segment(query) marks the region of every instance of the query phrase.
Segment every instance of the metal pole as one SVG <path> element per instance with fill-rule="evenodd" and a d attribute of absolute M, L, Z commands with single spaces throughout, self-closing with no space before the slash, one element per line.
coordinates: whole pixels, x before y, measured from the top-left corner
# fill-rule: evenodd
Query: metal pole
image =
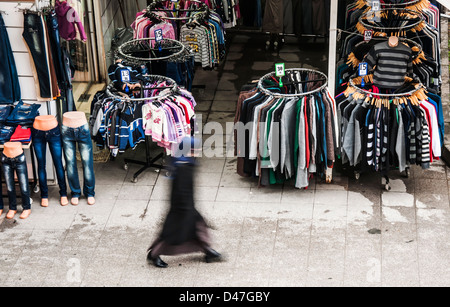
<path fill-rule="evenodd" d="M 335 97 L 335 91 L 336 69 L 336 61 L 337 39 L 337 31 L 338 21 L 337 17 L 338 13 L 338 0 L 331 0 L 330 29 L 329 52 L 329 65 L 328 70 L 329 90 L 332 96 Z"/>

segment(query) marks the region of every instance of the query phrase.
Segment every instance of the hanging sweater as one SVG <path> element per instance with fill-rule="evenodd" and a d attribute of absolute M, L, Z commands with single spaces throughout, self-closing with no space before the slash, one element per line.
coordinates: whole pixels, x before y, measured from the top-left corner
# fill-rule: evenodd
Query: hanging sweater
<path fill-rule="evenodd" d="M 58 24 L 60 36 L 66 40 L 75 40 L 77 37 L 77 29 L 80 36 L 81 41 L 87 41 L 87 36 L 85 32 L 84 27 L 78 14 L 77 11 L 68 4 L 67 1 L 61 1 L 57 0 L 55 4 L 55 10 L 58 17 Z"/>
<path fill-rule="evenodd" d="M 405 81 L 405 77 L 408 75 L 412 76 L 413 74 L 412 52 L 410 48 L 401 43 L 400 43 L 395 47 L 390 47 L 388 42 L 384 42 L 375 45 L 366 57 L 366 62 L 368 63 L 370 70 L 375 69 L 374 76 L 374 83 L 377 87 L 394 89 L 403 85 Z"/>

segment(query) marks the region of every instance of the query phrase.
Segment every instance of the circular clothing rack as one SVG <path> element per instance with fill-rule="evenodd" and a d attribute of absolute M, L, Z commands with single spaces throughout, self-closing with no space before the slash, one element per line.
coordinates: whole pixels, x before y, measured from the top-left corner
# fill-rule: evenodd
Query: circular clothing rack
<path fill-rule="evenodd" d="M 159 20 L 182 21 L 186 21 L 197 18 L 201 17 L 205 17 L 209 15 L 210 9 L 204 2 L 197 0 L 192 0 L 186 1 L 190 7 L 193 4 L 198 6 L 193 8 L 187 9 L 178 9 L 171 10 L 164 8 L 163 4 L 163 0 L 157 0 L 148 6 L 146 10 L 149 17 L 154 18 Z M 190 13 L 190 16 L 166 16 L 162 14 L 157 14 L 157 12 L 163 12 L 182 13 L 180 14 L 186 13 Z"/>
<path fill-rule="evenodd" d="M 414 7 L 423 2 L 427 5 L 429 6 L 430 2 L 427 0 L 409 0 L 411 1 L 406 1 L 399 3 L 395 3 L 397 2 L 391 3 L 386 1 L 382 2 L 380 2 L 380 6 L 382 7 L 397 8 L 410 8 Z M 359 1 L 364 2 L 364 4 L 370 7 L 371 7 L 372 0 L 361 0 Z"/>
<path fill-rule="evenodd" d="M 276 72 L 272 72 L 267 74 L 260 78 L 258 85 L 258 89 L 267 95 L 275 97 L 300 97 L 310 95 L 315 93 L 320 92 L 325 89 L 328 85 L 328 77 L 322 72 L 310 69 L 300 68 L 294 68 L 292 69 L 286 69 L 286 72 L 306 72 L 311 73 L 315 75 L 315 79 L 308 81 L 302 81 L 302 83 L 311 82 L 325 82 L 320 87 L 311 91 L 306 92 L 297 94 L 285 94 L 275 93 L 264 87 L 264 81 L 271 79 L 272 80 L 276 79 Z"/>
<path fill-rule="evenodd" d="M 388 98 L 395 98 L 406 97 L 411 96 L 426 88 L 422 83 L 418 82 L 414 82 L 418 84 L 418 85 L 414 90 L 407 92 L 403 93 L 391 94 L 375 93 L 361 88 L 356 85 L 354 79 L 350 79 L 349 82 L 349 86 L 356 90 L 356 91 L 360 93 L 371 97 L 374 96 Z"/>
<path fill-rule="evenodd" d="M 362 35 L 365 30 L 372 30 L 377 34 L 398 33 L 410 31 L 419 29 L 424 27 L 426 22 L 424 16 L 420 13 L 416 11 L 409 9 L 386 8 L 376 12 L 368 11 L 360 16 L 357 28 Z M 388 25 L 384 26 L 379 23 L 371 22 L 371 20 L 375 14 L 380 14 L 382 18 L 383 14 L 396 14 L 400 16 L 409 16 L 403 20 L 408 21 L 410 18 L 411 23 L 400 26 L 393 27 Z"/>
<path fill-rule="evenodd" d="M 187 47 L 179 41 L 167 38 L 162 39 L 159 43 L 163 50 L 169 50 L 174 53 L 166 56 L 156 57 L 151 57 L 151 52 L 159 50 L 152 46 L 157 43 L 155 38 L 143 38 L 141 39 L 134 39 L 127 42 L 121 45 L 118 49 L 116 53 L 116 58 L 120 58 L 127 61 L 131 62 L 140 63 L 144 63 L 153 61 L 157 61 L 168 60 L 172 58 L 180 57 L 187 51 Z M 150 56 L 145 58 L 133 56 L 127 53 L 134 52 L 147 52 L 148 51 Z M 136 47 L 144 47 L 149 48 L 146 50 L 140 50 Z"/>
<path fill-rule="evenodd" d="M 154 96 L 143 98 L 133 98 L 122 96 L 116 95 L 111 92 L 110 87 L 107 87 L 106 92 L 108 97 L 122 101 L 137 102 L 146 102 L 164 98 L 177 91 L 179 88 L 176 82 L 172 79 L 168 77 L 159 75 L 146 75 L 143 77 L 147 78 L 149 83 L 156 82 L 164 82 L 166 83 L 164 88 L 159 88 L 157 87 L 145 89 L 142 90 L 156 91 L 160 90 L 160 94 Z"/>

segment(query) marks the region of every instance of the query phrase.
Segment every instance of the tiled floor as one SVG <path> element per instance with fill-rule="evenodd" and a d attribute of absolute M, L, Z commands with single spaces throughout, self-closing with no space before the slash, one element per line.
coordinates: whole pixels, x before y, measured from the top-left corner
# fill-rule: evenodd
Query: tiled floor
<path fill-rule="evenodd" d="M 62 208 L 58 203 L 58 190 L 52 186 L 50 207 L 46 209 L 34 205 L 32 217 L 25 221 L 0 219 L 0 286 L 167 286 L 210 287 L 255 286 L 272 287 L 313 286 L 450 286 L 450 224 L 449 189 L 450 169 L 440 161 L 427 171 L 414 167 L 409 180 L 396 172 L 391 172 L 392 192 L 385 192 L 378 174 L 363 174 L 358 181 L 348 171 L 336 166 L 333 184 L 326 184 L 320 179 L 313 180 L 308 190 L 296 190 L 292 183 L 259 189 L 255 179 L 241 178 L 236 173 L 236 158 L 200 158 L 196 179 L 195 197 L 198 207 L 212 228 L 215 248 L 226 256 L 225 263 L 205 264 L 200 254 L 163 258 L 169 265 L 168 269 L 160 270 L 148 265 L 145 260 L 147 248 L 159 230 L 168 205 L 170 181 L 164 174 L 149 170 L 135 184 L 130 181 L 138 168 L 135 164 L 124 170 L 124 157 L 144 160 L 144 149 L 130 151 L 111 162 L 95 164 L 97 204 L 90 208 L 83 199 L 79 206 Z M 216 121 L 225 122 L 233 118 L 237 95 L 241 85 L 270 71 L 274 63 L 286 58 L 290 67 L 314 67 L 321 70 L 326 68 L 325 50 L 319 45 L 297 45 L 294 39 L 277 55 L 263 51 L 264 38 L 239 35 L 234 38 L 223 69 L 211 72 L 198 71 L 196 85 L 204 85 L 206 89 L 196 88 L 192 91 L 199 103 L 198 112 L 204 116 L 205 122 Z M 39 203 L 39 197 L 34 195 L 35 203 Z"/>

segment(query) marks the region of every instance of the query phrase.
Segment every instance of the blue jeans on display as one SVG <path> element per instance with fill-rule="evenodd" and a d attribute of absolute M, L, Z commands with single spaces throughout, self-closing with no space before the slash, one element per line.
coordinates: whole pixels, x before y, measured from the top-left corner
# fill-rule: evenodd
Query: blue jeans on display
<path fill-rule="evenodd" d="M 63 125 L 61 129 L 62 133 L 62 137 L 66 166 L 68 182 L 72 193 L 72 198 L 79 198 L 83 194 L 87 197 L 95 197 L 95 180 L 94 167 L 93 146 L 90 134 L 89 125 L 87 124 L 78 128 L 71 128 Z M 84 182 L 83 185 L 83 192 L 81 190 L 77 167 L 77 159 L 76 155 L 77 145 L 80 153 L 83 169 Z"/>
<path fill-rule="evenodd" d="M 0 13 L 0 80 L 0 103 L 5 104 L 13 104 L 21 99 L 21 93 L 17 70 L 11 47 L 9 38 L 3 18 Z"/>
<path fill-rule="evenodd" d="M 28 171 L 25 154 L 21 154 L 20 156 L 14 158 L 10 158 L 2 154 L 1 159 L 3 167 L 3 171 L 5 178 L 8 193 L 9 203 L 9 209 L 17 212 L 17 204 L 15 186 L 15 173 L 18 179 L 21 192 L 23 210 L 31 210 L 30 195 L 30 189 L 28 177 Z"/>
<path fill-rule="evenodd" d="M 41 198 L 46 199 L 49 197 L 47 180 L 46 161 L 47 145 L 48 145 L 56 171 L 57 178 L 60 191 L 59 192 L 61 197 L 67 197 L 67 188 L 64 168 L 63 163 L 63 149 L 61 132 L 59 126 L 49 131 L 42 131 L 32 128 L 32 135 L 33 145 L 38 165 L 38 170 L 39 184 L 41 192 Z"/>
<path fill-rule="evenodd" d="M 35 119 L 39 114 L 39 108 L 42 106 L 39 104 L 25 104 L 21 100 L 12 111 L 5 122 L 9 125 L 18 125 L 27 126 L 32 125 Z"/>
<path fill-rule="evenodd" d="M 4 124 L 14 108 L 14 106 L 12 105 L 0 105 L 0 124 Z"/>
<path fill-rule="evenodd" d="M 15 129 L 15 127 L 5 126 L 0 126 L 0 144 L 4 145 L 3 144 L 10 141 L 11 137 L 14 133 Z"/>

